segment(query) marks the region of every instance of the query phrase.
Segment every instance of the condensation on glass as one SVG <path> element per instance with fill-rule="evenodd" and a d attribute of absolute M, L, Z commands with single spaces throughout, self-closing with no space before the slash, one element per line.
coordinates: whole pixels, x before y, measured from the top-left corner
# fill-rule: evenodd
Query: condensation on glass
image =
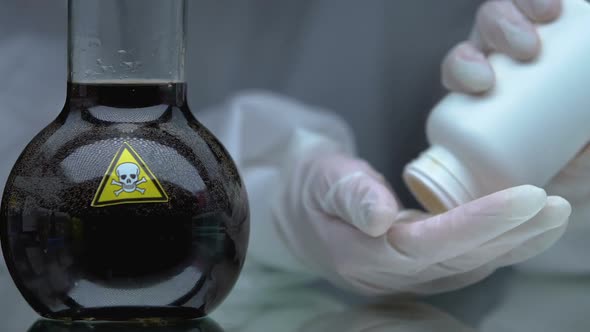
<path fill-rule="evenodd" d="M 184 20 L 186 0 L 69 0 L 69 53 L 70 81 L 75 83 L 108 82 L 123 80 L 133 82 L 148 80 L 170 82 L 184 82 L 184 65 L 186 20 Z"/>

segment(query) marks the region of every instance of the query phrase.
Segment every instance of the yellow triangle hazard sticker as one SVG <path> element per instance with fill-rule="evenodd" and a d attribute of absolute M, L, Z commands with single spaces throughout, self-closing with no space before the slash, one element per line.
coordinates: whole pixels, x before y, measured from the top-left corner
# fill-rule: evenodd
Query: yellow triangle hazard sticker
<path fill-rule="evenodd" d="M 136 151 L 127 143 L 123 143 L 122 147 L 118 150 L 102 180 L 91 204 L 92 207 L 100 207 L 123 204 L 153 203 L 162 202 L 168 202 L 168 196 L 157 179 Z"/>

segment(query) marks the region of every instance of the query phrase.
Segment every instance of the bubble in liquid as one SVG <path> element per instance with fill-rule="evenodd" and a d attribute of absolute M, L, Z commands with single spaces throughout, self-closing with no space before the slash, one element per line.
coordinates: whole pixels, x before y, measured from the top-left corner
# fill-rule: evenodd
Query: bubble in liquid
<path fill-rule="evenodd" d="M 118 50 L 117 53 L 122 54 L 127 54 L 127 51 L 126 51 L 122 49 L 120 50 Z"/>

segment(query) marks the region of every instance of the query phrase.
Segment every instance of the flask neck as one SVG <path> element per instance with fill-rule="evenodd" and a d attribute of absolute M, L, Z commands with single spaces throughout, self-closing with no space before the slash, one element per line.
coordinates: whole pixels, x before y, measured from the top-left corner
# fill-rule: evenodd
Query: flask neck
<path fill-rule="evenodd" d="M 186 0 L 69 0 L 68 5 L 68 56 L 69 82 L 75 84 L 95 85 L 106 84 L 123 84 L 160 85 L 170 83 L 185 83 L 184 68 L 185 64 Z"/>
<path fill-rule="evenodd" d="M 155 106 L 170 106 L 181 107 L 186 106 L 186 83 L 164 83 L 150 82 L 130 83 L 125 81 L 118 83 L 92 83 L 88 84 L 80 83 L 68 83 L 68 87 L 67 102 L 70 110 L 81 109 L 91 109 L 97 107 L 106 107 L 119 110 L 128 109 L 136 109 L 149 108 Z"/>

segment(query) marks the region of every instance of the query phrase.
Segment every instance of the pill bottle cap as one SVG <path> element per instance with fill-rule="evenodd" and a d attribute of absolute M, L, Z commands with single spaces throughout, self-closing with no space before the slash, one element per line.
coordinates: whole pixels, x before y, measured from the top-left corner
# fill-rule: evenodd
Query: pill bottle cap
<path fill-rule="evenodd" d="M 471 174 L 459 159 L 457 159 L 453 154 L 443 147 L 435 145 L 422 153 L 418 158 L 407 165 L 404 171 L 403 177 L 406 184 L 420 204 L 431 213 L 442 213 L 473 200 L 476 198 L 477 190 Z"/>

